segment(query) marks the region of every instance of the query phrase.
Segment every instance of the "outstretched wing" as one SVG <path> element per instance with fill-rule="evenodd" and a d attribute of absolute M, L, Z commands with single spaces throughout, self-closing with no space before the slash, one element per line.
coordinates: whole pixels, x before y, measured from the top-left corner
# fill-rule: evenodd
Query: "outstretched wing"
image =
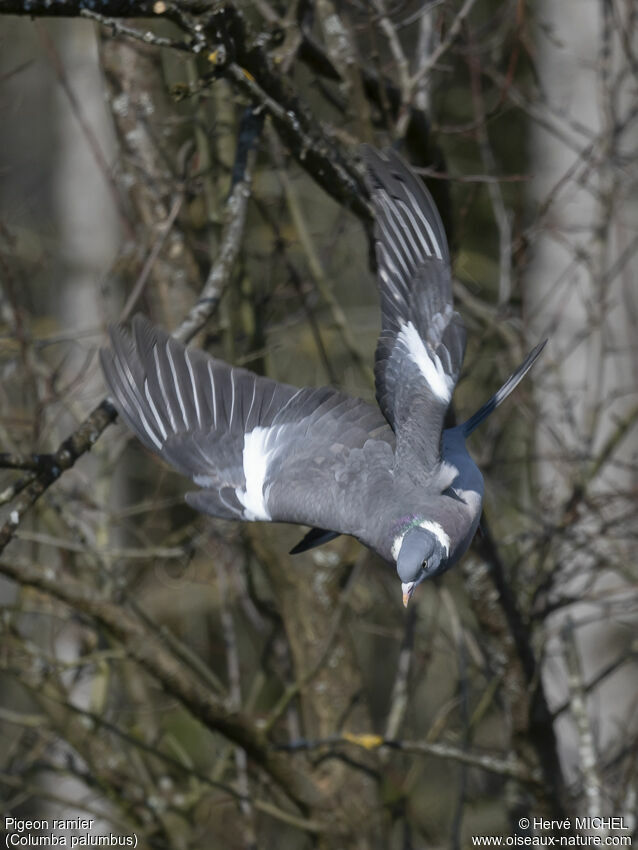
<path fill-rule="evenodd" d="M 383 476 L 391 474 L 394 436 L 380 412 L 374 407 L 329 388 L 298 389 L 229 365 L 195 349 L 189 349 L 139 316 L 133 320 L 131 335 L 122 325 L 111 328 L 112 349 L 100 351 L 103 370 L 118 412 L 143 443 L 182 473 L 192 478 L 202 489 L 185 495 L 189 504 L 202 511 L 228 519 L 284 521 L 312 525 L 342 533 L 359 535 L 366 491 L 379 485 Z"/>
<path fill-rule="evenodd" d="M 409 469 L 417 460 L 427 468 L 434 468 L 440 460 L 440 443 L 444 417 L 460 372 L 465 348 L 465 331 L 453 304 L 449 253 L 444 228 L 432 198 L 422 182 L 395 152 L 380 153 L 366 145 L 363 150 L 375 214 L 375 241 L 382 315 L 382 328 L 376 351 L 375 373 L 377 398 L 382 411 L 395 432 L 397 465 Z"/>

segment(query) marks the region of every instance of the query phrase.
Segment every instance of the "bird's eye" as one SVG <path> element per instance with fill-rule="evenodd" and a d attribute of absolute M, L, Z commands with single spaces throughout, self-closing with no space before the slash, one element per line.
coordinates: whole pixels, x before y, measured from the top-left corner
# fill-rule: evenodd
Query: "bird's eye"
<path fill-rule="evenodd" d="M 427 559 L 424 559 L 421 566 L 423 570 L 427 569 L 427 563 L 428 565 Z"/>

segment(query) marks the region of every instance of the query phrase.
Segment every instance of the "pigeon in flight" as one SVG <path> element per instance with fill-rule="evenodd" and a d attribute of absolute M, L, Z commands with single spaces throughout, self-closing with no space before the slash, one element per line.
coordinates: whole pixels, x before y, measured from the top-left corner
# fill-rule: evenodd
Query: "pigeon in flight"
<path fill-rule="evenodd" d="M 484 487 L 482 475 L 466 449 L 466 438 L 515 388 L 537 359 L 545 343 L 539 344 L 485 405 L 460 426 L 443 430 L 444 419 L 462 366 L 466 332 L 453 306 L 449 251 L 443 226 L 429 191 L 398 154 L 363 148 L 375 217 L 374 232 L 383 323 L 376 351 L 375 378 L 378 407 L 331 388 L 296 388 L 230 365 L 199 350 L 187 348 L 138 315 L 129 333 L 121 324 L 111 328 L 112 349 L 101 351 L 102 367 L 117 410 L 142 443 L 202 488 L 186 494 L 186 502 L 197 510 L 229 520 L 288 522 L 311 526 L 311 530 L 292 552 L 304 551 L 342 534 L 352 535 L 398 569 L 405 606 L 423 579 L 441 574 L 461 558 L 472 541 L 480 519 Z"/>

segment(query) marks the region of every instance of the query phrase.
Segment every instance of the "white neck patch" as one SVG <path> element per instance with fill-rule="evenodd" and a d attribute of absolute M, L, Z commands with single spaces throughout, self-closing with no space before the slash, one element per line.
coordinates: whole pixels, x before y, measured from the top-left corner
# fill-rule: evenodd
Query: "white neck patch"
<path fill-rule="evenodd" d="M 396 563 L 397 562 L 403 540 L 408 531 L 412 528 L 419 527 L 431 532 L 437 539 L 445 551 L 446 557 L 450 553 L 450 538 L 439 523 L 431 520 L 424 519 L 418 523 L 410 526 L 394 538 L 391 549 L 391 553 Z"/>

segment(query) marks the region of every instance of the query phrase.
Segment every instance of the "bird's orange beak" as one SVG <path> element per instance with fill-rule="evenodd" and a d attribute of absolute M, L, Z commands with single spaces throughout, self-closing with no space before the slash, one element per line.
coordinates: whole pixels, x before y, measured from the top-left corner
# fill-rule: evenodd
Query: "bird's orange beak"
<path fill-rule="evenodd" d="M 415 582 L 411 582 L 407 583 L 402 583 L 403 599 L 403 604 L 406 609 L 410 599 L 414 591 L 415 587 Z"/>

